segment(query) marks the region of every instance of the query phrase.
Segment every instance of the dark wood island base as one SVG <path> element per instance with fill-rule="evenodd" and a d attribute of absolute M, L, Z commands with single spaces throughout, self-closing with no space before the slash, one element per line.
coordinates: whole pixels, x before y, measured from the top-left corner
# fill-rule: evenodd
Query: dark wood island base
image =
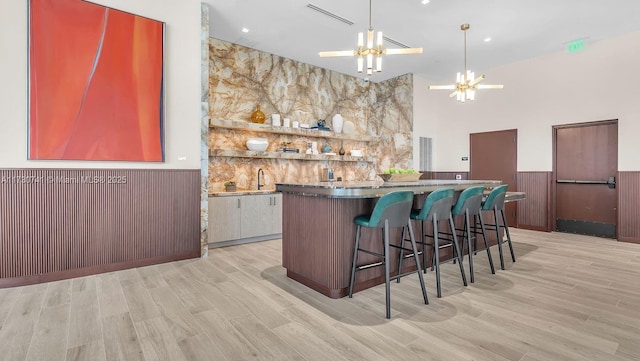
<path fill-rule="evenodd" d="M 377 199 L 384 194 L 397 190 L 412 190 L 416 194 L 414 205 L 419 208 L 428 193 L 439 188 L 450 187 L 458 191 L 474 186 L 492 187 L 500 184 L 500 181 L 477 181 L 424 180 L 416 182 L 325 182 L 309 184 L 277 184 L 275 189 L 283 193 L 283 235 L 282 239 L 283 265 L 287 270 L 287 276 L 331 298 L 339 298 L 347 296 L 356 228 L 353 220 L 356 216 L 369 213 Z M 385 282 L 383 267 L 374 267 L 357 273 L 354 290 L 359 291 Z M 382 234 L 373 230 L 363 231 L 363 245 L 382 251 Z M 392 270 L 397 270 L 398 253 L 392 253 Z M 405 272 L 415 268 L 415 262 L 405 262 Z M 414 223 L 413 227 L 417 238 L 421 233 L 418 223 Z M 400 230 L 396 230 L 391 239 L 399 242 Z M 364 256 L 360 258 L 362 262 L 373 261 Z"/>

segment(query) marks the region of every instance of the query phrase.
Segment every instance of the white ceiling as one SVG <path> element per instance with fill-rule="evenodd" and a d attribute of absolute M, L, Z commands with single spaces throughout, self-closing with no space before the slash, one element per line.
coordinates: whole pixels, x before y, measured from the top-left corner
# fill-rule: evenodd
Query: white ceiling
<path fill-rule="evenodd" d="M 478 71 L 553 52 L 565 51 L 569 42 L 584 38 L 585 52 L 593 42 L 609 37 L 640 30 L 640 0 L 432 0 L 424 6 L 420 0 L 372 0 L 372 25 L 376 31 L 383 31 L 385 36 L 411 47 L 424 47 L 423 55 L 385 55 L 382 71 L 371 76 L 370 80 L 376 82 L 408 73 L 413 73 L 434 81 L 454 82 L 455 73 L 463 69 L 464 50 L 461 24 L 468 23 L 472 26 L 467 33 L 467 57 L 469 70 Z M 319 58 L 318 51 L 352 50 L 356 47 L 357 33 L 368 29 L 369 0 L 204 0 L 210 7 L 210 33 L 212 37 L 350 75 L 364 78 L 367 74 L 357 73 L 355 57 Z M 349 25 L 307 8 L 309 3 L 353 22 Z M 398 46 L 385 42 L 384 48 L 398 48 Z M 249 28 L 248 34 L 240 31 L 244 27 Z M 484 42 L 485 37 L 492 37 L 492 42 Z M 637 48 L 640 44 L 628 44 Z"/>

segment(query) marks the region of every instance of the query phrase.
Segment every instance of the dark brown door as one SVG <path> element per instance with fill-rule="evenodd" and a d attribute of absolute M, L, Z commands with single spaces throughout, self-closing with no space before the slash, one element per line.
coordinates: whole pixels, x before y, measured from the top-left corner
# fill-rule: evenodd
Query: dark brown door
<path fill-rule="evenodd" d="M 556 231 L 591 235 L 610 238 L 616 238 L 617 198 L 615 186 L 615 177 L 617 173 L 617 140 L 618 136 L 617 121 L 598 122 L 554 127 L 556 198 Z"/>
<path fill-rule="evenodd" d="M 508 185 L 508 191 L 517 191 L 517 129 L 478 133 L 470 133 L 470 179 L 485 180 L 499 180 Z M 517 227 L 516 202 L 511 202 L 506 204 L 505 211 L 508 225 L 512 227 Z"/>

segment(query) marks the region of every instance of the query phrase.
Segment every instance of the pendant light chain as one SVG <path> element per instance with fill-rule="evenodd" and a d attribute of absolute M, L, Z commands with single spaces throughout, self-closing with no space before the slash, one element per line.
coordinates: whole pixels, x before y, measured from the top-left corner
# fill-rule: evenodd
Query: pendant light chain
<path fill-rule="evenodd" d="M 467 76 L 467 38 L 466 34 L 467 32 L 465 28 L 464 33 L 464 77 L 465 81 L 468 81 Z"/>
<path fill-rule="evenodd" d="M 372 28 L 372 0 L 370 0 L 369 3 L 369 30 L 373 29 Z"/>

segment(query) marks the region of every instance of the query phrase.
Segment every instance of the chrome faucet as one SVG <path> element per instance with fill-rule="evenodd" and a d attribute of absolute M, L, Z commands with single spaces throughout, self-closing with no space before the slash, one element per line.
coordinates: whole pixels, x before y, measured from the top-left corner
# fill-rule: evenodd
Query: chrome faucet
<path fill-rule="evenodd" d="M 258 172 L 258 176 L 257 189 L 260 190 L 263 185 L 264 187 L 264 184 L 261 184 L 261 173 L 263 178 L 264 178 L 264 173 L 262 169 L 263 168 L 259 168 Z"/>

